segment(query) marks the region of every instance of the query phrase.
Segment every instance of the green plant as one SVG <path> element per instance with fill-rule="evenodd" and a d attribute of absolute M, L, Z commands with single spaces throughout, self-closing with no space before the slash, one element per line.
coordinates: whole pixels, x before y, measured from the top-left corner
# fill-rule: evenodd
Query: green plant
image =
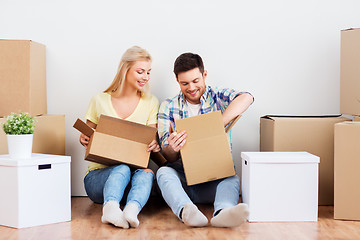
<path fill-rule="evenodd" d="M 35 126 L 35 122 L 34 118 L 27 113 L 24 113 L 20 112 L 19 114 L 13 113 L 6 117 L 6 123 L 3 124 L 3 129 L 6 134 L 12 135 L 33 134 Z"/>

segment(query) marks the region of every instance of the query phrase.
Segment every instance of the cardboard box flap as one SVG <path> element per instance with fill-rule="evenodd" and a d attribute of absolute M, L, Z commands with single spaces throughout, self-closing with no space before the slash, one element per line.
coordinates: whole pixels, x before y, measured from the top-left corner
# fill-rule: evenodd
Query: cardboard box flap
<path fill-rule="evenodd" d="M 95 130 L 93 129 L 84 122 L 82 120 L 78 119 L 77 119 L 73 126 L 74 128 L 78 130 L 82 133 L 89 137 L 93 134 Z"/>
<path fill-rule="evenodd" d="M 319 118 L 332 118 L 341 117 L 341 115 L 327 115 L 313 116 L 315 115 L 308 116 L 304 116 L 286 115 L 266 115 L 260 118 L 269 119 L 275 120 L 276 119 L 280 120 L 283 119 L 300 118 L 304 119 Z"/>
<path fill-rule="evenodd" d="M 175 121 L 177 132 L 182 132 L 180 131 L 186 130 L 187 134 L 187 142 L 195 141 L 201 139 L 203 139 L 218 135 L 224 134 L 224 129 L 220 110 L 215 112 L 212 112 L 188 118 L 176 120 Z M 203 123 L 206 122 L 206 124 Z"/>
<path fill-rule="evenodd" d="M 118 137 L 138 142 L 145 144 L 149 144 L 153 140 L 156 138 L 157 129 L 156 128 L 137 123 L 125 120 L 104 115 L 101 115 L 97 126 L 96 131 L 99 132 Z"/>

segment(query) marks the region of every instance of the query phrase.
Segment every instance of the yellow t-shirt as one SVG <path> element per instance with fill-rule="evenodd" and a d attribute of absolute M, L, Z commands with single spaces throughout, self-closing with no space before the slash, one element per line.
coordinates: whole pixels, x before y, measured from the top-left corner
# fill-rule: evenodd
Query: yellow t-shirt
<path fill-rule="evenodd" d="M 126 120 L 146 125 L 157 124 L 157 115 L 159 107 L 159 103 L 158 99 L 154 96 L 150 94 L 143 94 L 137 106 L 134 111 L 129 117 L 125 118 Z M 111 99 L 111 95 L 108 93 L 104 93 L 102 92 L 92 97 L 87 111 L 85 115 L 85 119 L 89 120 L 97 125 L 101 114 L 113 117 L 120 118 L 117 114 L 112 104 Z M 87 173 L 92 170 L 107 167 L 106 165 L 90 162 L 89 164 Z"/>

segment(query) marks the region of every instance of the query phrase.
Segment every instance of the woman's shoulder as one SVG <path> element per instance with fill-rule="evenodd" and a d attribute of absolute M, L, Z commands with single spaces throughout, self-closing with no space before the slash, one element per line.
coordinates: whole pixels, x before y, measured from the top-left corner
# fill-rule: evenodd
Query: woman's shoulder
<path fill-rule="evenodd" d="M 159 104 L 159 101 L 157 97 L 152 94 L 148 93 L 146 94 L 145 94 L 142 96 L 144 101 L 154 104 Z"/>
<path fill-rule="evenodd" d="M 93 100 L 98 101 L 102 101 L 106 100 L 110 97 L 112 96 L 108 93 L 104 92 L 100 92 L 96 94 L 92 97 Z"/>

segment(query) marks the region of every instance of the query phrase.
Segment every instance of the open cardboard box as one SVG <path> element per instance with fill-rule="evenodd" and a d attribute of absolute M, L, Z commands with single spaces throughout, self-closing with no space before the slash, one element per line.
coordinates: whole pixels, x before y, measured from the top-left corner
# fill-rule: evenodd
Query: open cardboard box
<path fill-rule="evenodd" d="M 93 129 L 78 118 L 73 127 L 75 128 L 90 138 L 89 144 L 86 150 L 85 159 L 86 160 L 107 165 L 115 165 L 124 163 L 137 168 L 147 168 L 149 162 L 150 152 L 147 151 L 148 147 L 152 140 L 156 139 L 157 129 L 153 127 L 148 126 L 104 115 L 101 115 L 98 123 L 96 129 Z M 164 157 L 159 153 L 152 153 L 151 158 L 159 165 L 163 165 L 166 161 Z"/>
<path fill-rule="evenodd" d="M 183 119 L 175 120 L 176 130 L 179 132 L 185 130 L 187 134 L 186 143 L 180 151 L 184 168 L 186 180 L 188 185 L 193 185 L 227 177 L 235 175 L 235 171 L 228 139 L 226 134 L 240 117 L 241 116 L 236 117 L 224 130 L 222 116 L 220 111 L 218 111 Z"/>

